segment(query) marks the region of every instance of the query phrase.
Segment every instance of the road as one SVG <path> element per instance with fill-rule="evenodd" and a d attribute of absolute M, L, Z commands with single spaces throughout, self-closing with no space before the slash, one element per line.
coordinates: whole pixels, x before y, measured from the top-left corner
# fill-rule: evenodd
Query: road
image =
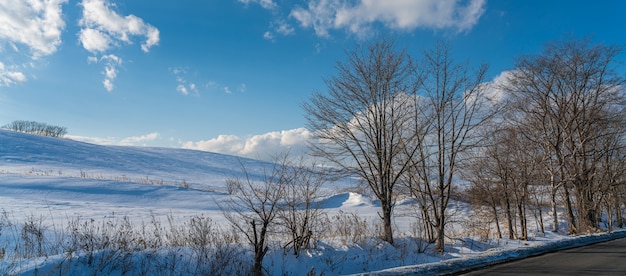
<path fill-rule="evenodd" d="M 470 272 L 462 275 L 573 275 L 577 276 L 586 275 L 615 275 L 626 276 L 626 238 L 611 241 L 563 251 L 552 253 L 494 266 Z"/>

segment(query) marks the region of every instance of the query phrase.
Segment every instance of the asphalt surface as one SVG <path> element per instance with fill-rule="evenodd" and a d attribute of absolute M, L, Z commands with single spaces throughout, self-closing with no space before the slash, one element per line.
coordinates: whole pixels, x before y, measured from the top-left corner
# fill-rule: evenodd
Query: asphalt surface
<path fill-rule="evenodd" d="M 462 275 L 573 275 L 577 276 L 584 275 L 615 275 L 626 276 L 626 238 L 590 245 L 542 255 L 508 263 L 493 266 L 470 272 Z"/>

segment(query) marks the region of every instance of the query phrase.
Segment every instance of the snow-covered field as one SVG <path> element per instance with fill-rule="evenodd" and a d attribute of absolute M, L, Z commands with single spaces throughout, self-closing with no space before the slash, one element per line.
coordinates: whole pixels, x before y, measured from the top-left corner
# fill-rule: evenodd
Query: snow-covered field
<path fill-rule="evenodd" d="M 230 255 L 225 257 L 230 273 L 244 270 L 237 265 L 246 265 L 251 256 L 244 239 L 232 238 L 221 202 L 230 198 L 225 184 L 225 180 L 246 176 L 259 181 L 273 165 L 265 162 L 212 153 L 179 149 L 102 146 L 0 130 L 0 275 L 70 274 L 75 275 L 200 274 L 197 248 L 191 248 L 183 242 L 176 243 L 174 234 L 201 218 L 210 220 L 210 225 L 232 239 L 217 241 Z M 264 261 L 266 272 L 273 275 L 301 275 L 311 272 L 327 275 L 369 273 L 392 274 L 414 273 L 429 274 L 448 273 L 482 265 L 526 256 L 559 248 L 575 246 L 626 235 L 623 231 L 575 238 L 557 233 L 542 235 L 534 229 L 528 242 L 476 237 L 467 227 L 471 222 L 471 207 L 465 202 L 453 202 L 450 208 L 454 217 L 450 229 L 449 247 L 444 255 L 436 253 L 416 235 L 415 208 L 409 199 L 399 202 L 395 210 L 396 246 L 388 245 L 376 238 L 379 206 L 376 201 L 359 192 L 354 179 L 344 179 L 325 186 L 323 191 L 326 196 L 321 205 L 326 219 L 322 231 L 312 243 L 313 247 L 297 257 L 286 250 L 279 234 L 273 233 L 270 250 Z M 143 244 L 143 248 L 132 247 L 121 256 L 111 251 L 71 247 L 74 251 L 69 251 L 73 236 L 86 240 L 85 234 L 90 233 L 109 238 L 123 232 L 138 239 L 127 241 L 118 236 L 116 242 Z M 124 261 L 124 265 L 115 265 L 113 261 Z M 543 221 L 552 221 L 546 216 Z"/>

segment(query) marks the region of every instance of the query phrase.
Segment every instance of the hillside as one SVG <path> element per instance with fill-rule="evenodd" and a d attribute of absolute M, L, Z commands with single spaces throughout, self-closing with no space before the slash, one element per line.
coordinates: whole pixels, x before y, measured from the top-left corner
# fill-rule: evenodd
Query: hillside
<path fill-rule="evenodd" d="M 218 189 L 223 186 L 224 179 L 242 176 L 242 165 L 253 178 L 261 177 L 263 171 L 272 167 L 270 163 L 244 158 L 207 152 L 182 149 L 121 146 L 104 146 L 64 139 L 46 137 L 9 131 L 0 129 L 0 170 L 10 173 L 18 173 L 36 175 L 51 175 L 95 179 L 118 180 L 127 180 L 131 182 L 141 182 L 160 183 L 174 185 L 184 182 L 194 187 L 210 189 Z"/>

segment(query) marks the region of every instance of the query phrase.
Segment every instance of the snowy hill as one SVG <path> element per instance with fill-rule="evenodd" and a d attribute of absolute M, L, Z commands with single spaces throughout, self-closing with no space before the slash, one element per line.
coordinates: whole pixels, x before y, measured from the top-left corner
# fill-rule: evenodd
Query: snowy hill
<path fill-rule="evenodd" d="M 91 144 L 65 139 L 53 138 L 8 131 L 0 129 L 0 169 L 13 173 L 21 173 L 40 174 L 74 177 L 108 179 L 125 179 L 134 182 L 162 182 L 166 184 L 179 184 L 183 181 L 192 186 L 209 189 L 213 188 L 218 189 L 223 185 L 224 179 L 241 176 L 243 165 L 251 176 L 259 177 L 263 170 L 271 167 L 270 163 L 244 158 L 207 152 L 181 149 L 116 146 L 104 146 Z"/>
<path fill-rule="evenodd" d="M 225 192 L 224 184 L 226 179 L 243 176 L 242 166 L 244 166 L 250 177 L 260 179 L 264 170 L 269 170 L 273 164 L 265 162 L 214 153 L 180 149 L 109 146 L 96 145 L 65 139 L 53 138 L 8 131 L 0 129 L 0 209 L 18 219 L 43 213 L 50 219 L 59 221 L 74 216 L 100 218 L 114 214 L 129 215 L 139 220 L 155 215 L 163 217 L 168 214 L 175 214 L 183 217 L 212 211 L 218 218 L 220 211 L 214 200 Z"/>

